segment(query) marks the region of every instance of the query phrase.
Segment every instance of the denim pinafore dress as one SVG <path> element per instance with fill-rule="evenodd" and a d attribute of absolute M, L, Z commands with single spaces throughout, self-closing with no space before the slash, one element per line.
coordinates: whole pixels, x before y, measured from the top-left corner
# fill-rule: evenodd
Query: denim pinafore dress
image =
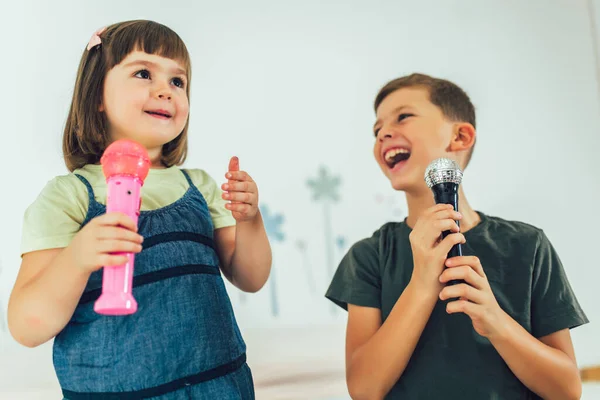
<path fill-rule="evenodd" d="M 139 304 L 137 312 L 128 316 L 102 316 L 93 310 L 94 303 L 101 293 L 102 269 L 92 274 L 70 321 L 55 338 L 53 350 L 54 367 L 64 396 L 67 400 L 90 399 L 143 399 L 150 398 L 166 400 L 220 400 L 255 399 L 252 376 L 246 361 L 246 346 L 241 336 L 221 274 L 213 240 L 213 225 L 206 201 L 185 171 L 181 170 L 190 185 L 186 193 L 174 203 L 160 209 L 139 212 L 138 231 L 144 238 L 143 250 L 136 255 L 133 282 L 133 294 Z M 82 227 L 92 219 L 106 212 L 106 207 L 95 200 L 93 189 L 84 177 L 76 175 L 87 187 L 89 198 L 89 208 Z"/>

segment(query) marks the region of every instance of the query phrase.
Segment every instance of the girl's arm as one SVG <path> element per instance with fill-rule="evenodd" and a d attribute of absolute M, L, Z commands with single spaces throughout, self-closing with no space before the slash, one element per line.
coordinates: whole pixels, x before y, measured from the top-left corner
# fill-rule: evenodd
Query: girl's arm
<path fill-rule="evenodd" d="M 28 347 L 35 347 L 46 342 L 55 336 L 64 328 L 71 318 L 92 272 L 98 270 L 104 265 L 119 265 L 128 261 L 125 255 L 112 255 L 117 252 L 140 252 L 143 239 L 137 232 L 137 227 L 131 218 L 121 213 L 109 213 L 93 219 L 75 235 L 67 247 L 36 251 L 24 254 L 20 270 L 9 300 L 8 309 L 8 323 L 11 334 L 18 342 Z"/>
<path fill-rule="evenodd" d="M 223 273 L 236 287 L 247 292 L 256 292 L 265 285 L 270 273 L 272 258 L 271 250 L 268 238 L 258 206 L 258 187 L 248 173 L 239 170 L 239 161 L 238 157 L 232 157 L 229 164 L 229 170 L 226 174 L 228 182 L 222 185 L 222 198 L 231 201 L 224 206 L 230 210 L 237 226 L 222 228 L 215 230 L 215 239 Z"/>
<path fill-rule="evenodd" d="M 236 227 L 228 227 L 215 230 L 215 237 L 221 262 L 221 267 L 224 274 L 233 284 L 241 290 L 248 292 L 255 292 L 262 288 L 269 277 L 271 265 L 271 249 L 260 213 L 257 213 L 253 220 L 237 222 Z"/>
<path fill-rule="evenodd" d="M 70 256 L 68 248 L 59 248 L 32 252 L 23 255 L 21 267 L 10 297 L 8 307 L 8 324 L 11 334 L 17 342 L 28 347 L 35 347 L 44 343 L 56 336 L 66 325 L 70 319 L 85 287 L 90 274 L 75 266 L 74 258 Z"/>

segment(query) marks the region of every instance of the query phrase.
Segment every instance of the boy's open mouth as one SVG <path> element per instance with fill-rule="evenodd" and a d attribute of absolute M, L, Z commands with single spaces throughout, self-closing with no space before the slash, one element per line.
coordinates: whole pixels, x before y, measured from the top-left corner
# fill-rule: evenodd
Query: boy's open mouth
<path fill-rule="evenodd" d="M 388 150 L 384 154 L 384 159 L 389 168 L 393 168 L 397 164 L 402 161 L 407 160 L 410 156 L 410 150 L 403 148 L 393 148 Z"/>

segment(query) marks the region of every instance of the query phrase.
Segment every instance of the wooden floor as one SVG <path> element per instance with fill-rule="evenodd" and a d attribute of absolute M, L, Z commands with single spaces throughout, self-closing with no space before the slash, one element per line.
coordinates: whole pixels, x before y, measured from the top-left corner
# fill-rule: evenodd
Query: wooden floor
<path fill-rule="evenodd" d="M 343 374 L 332 373 L 325 376 L 315 376 L 308 374 L 301 374 L 301 376 L 284 378 L 280 373 L 277 378 L 269 379 L 268 376 L 258 374 L 256 385 L 256 400 L 351 400 L 347 393 Z M 32 388 L 20 390 L 5 391 L 0 387 L 0 399 L 23 400 L 43 400 L 60 398 L 60 391 L 57 384 L 51 387 L 43 388 Z M 584 379 L 582 400 L 600 400 L 600 381 L 597 376 L 600 367 L 582 369 L 582 375 Z"/>
<path fill-rule="evenodd" d="M 305 328 L 282 329 L 277 335 L 266 337 L 264 332 L 246 330 L 245 335 L 249 350 L 248 359 L 253 372 L 257 400 L 350 400 L 346 388 L 344 368 L 344 326 L 323 329 Z M 36 351 L 36 359 L 51 360 L 51 346 L 33 349 L 17 349 L 14 354 L 8 352 L 11 368 L 0 368 L 4 373 L 0 386 L 0 400 L 41 400 L 61 398 L 59 389 L 51 363 L 30 365 L 26 355 Z M 600 400 L 600 365 L 581 366 L 581 375 L 584 382 L 582 400 Z M 38 379 L 34 387 L 29 380 L 17 381 L 26 375 L 25 371 L 32 371 Z"/>
<path fill-rule="evenodd" d="M 596 382 L 600 383 L 600 366 L 595 366 L 591 367 L 583 368 L 581 370 L 581 377 L 583 382 Z"/>

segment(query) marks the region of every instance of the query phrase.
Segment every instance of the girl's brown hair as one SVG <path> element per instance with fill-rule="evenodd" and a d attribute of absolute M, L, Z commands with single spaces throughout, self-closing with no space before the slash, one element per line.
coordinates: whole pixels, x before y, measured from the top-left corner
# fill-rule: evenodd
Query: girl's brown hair
<path fill-rule="evenodd" d="M 142 20 L 133 20 L 110 25 L 101 34 L 101 44 L 83 52 L 79 66 L 72 100 L 63 136 L 63 154 L 66 166 L 71 172 L 88 164 L 97 164 L 110 141 L 107 131 L 108 122 L 104 113 L 100 111 L 106 74 L 132 52 L 138 50 L 176 60 L 185 69 L 187 77 L 186 92 L 189 100 L 190 93 L 191 65 L 189 54 L 183 41 L 173 30 L 157 22 Z M 179 136 L 163 146 L 161 160 L 165 166 L 180 165 L 184 162 L 187 155 L 187 132 L 190 118 Z"/>

